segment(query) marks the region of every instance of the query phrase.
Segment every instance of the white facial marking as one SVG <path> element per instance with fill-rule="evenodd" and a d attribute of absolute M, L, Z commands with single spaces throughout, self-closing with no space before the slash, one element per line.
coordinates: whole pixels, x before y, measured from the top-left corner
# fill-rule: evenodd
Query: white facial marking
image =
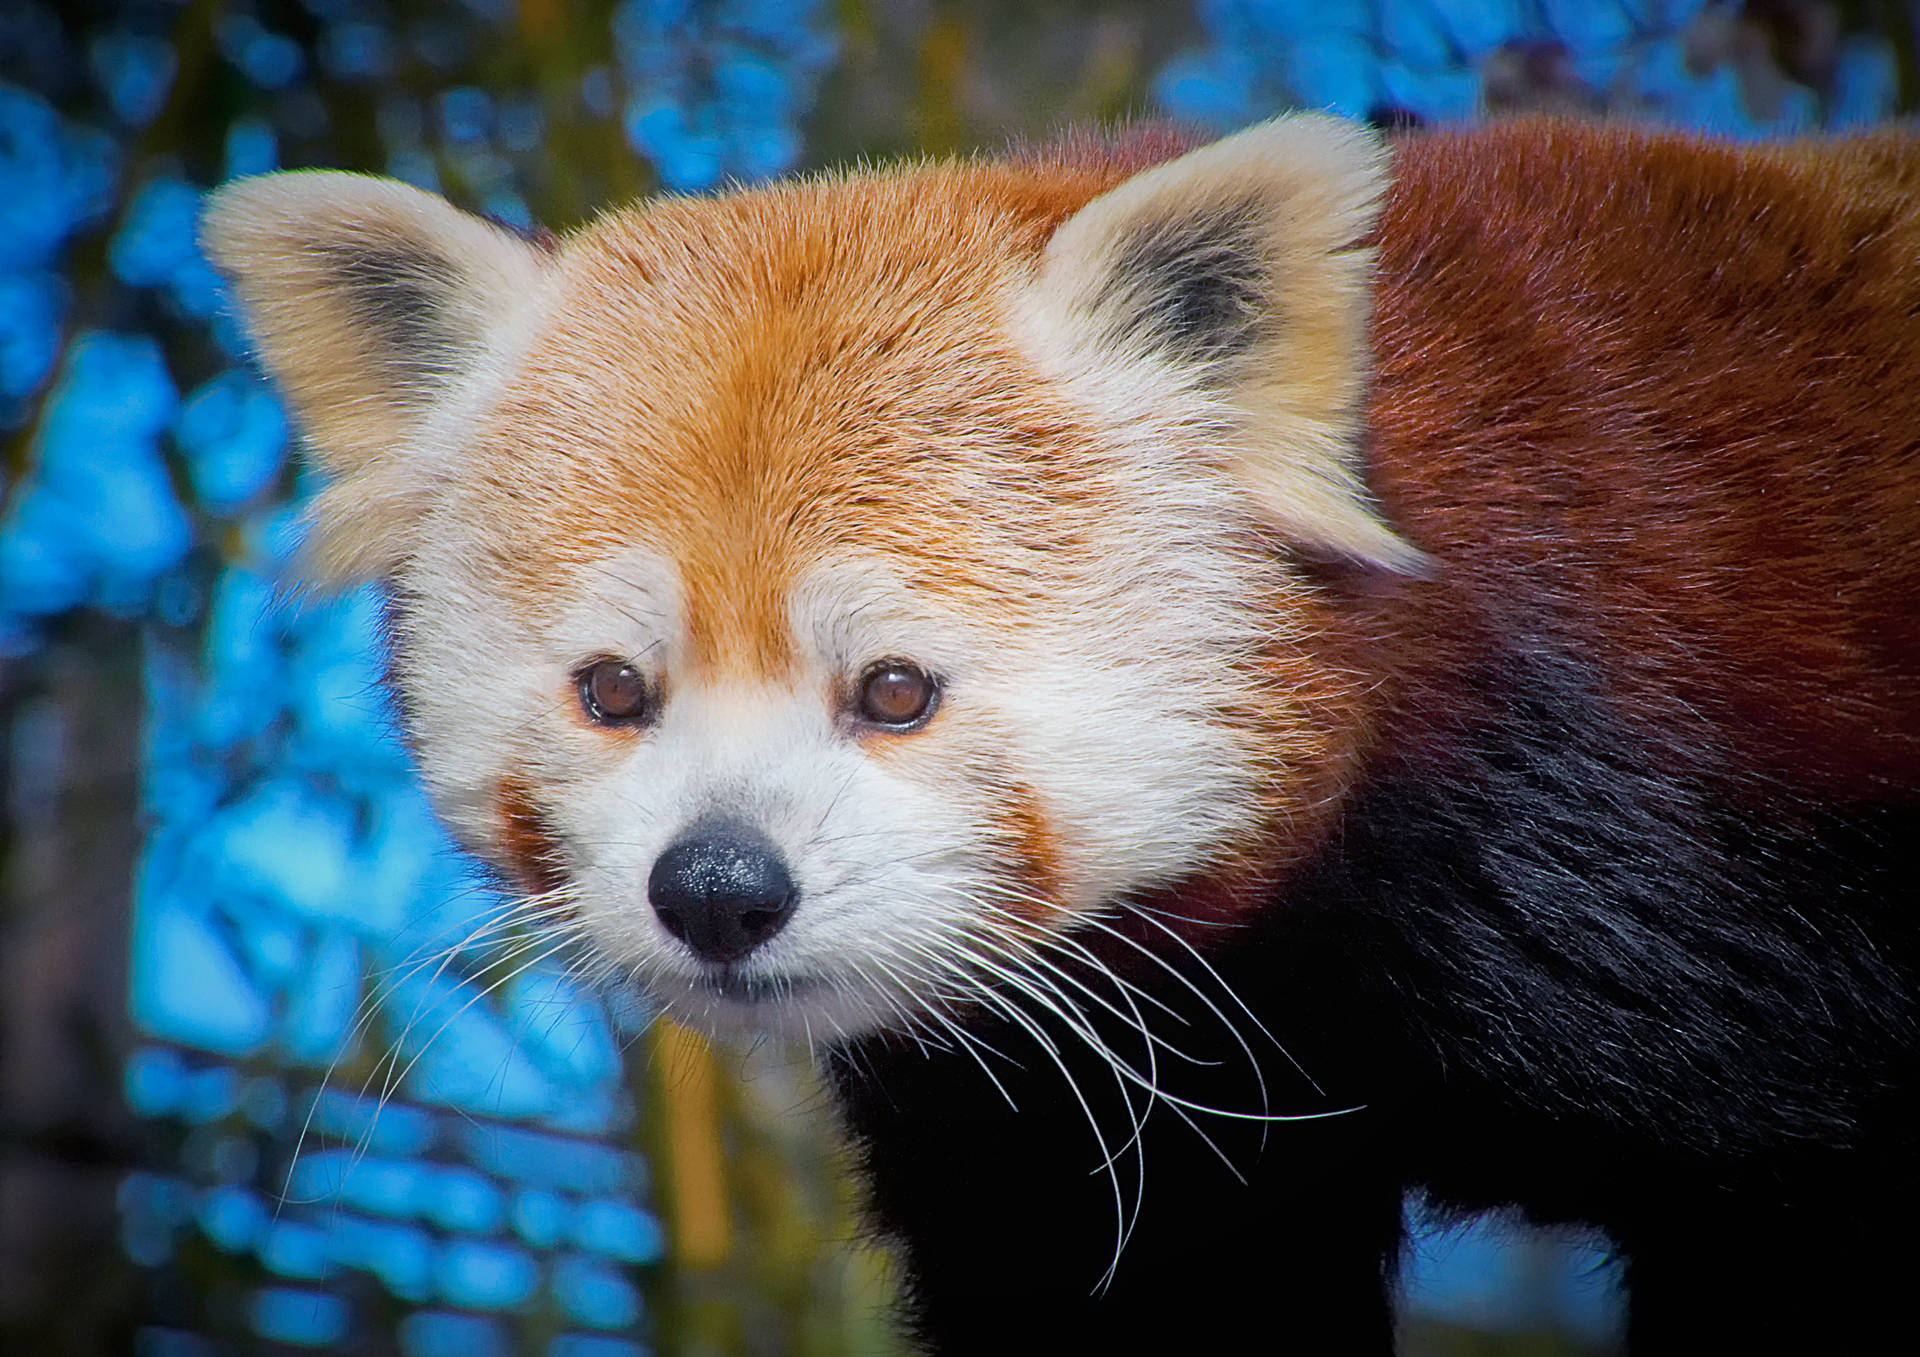
<path fill-rule="evenodd" d="M 494 788 L 509 774 L 535 786 L 567 868 L 581 925 L 611 969 L 640 982 L 674 1014 L 709 1028 L 749 1028 L 814 1040 L 917 1020 L 973 988 L 979 937 L 1018 902 L 1046 927 L 1063 929 L 1123 892 L 1171 882 L 1247 831 L 1254 758 L 1217 712 L 1244 679 L 1228 672 L 1253 640 L 1238 573 L 1220 558 L 1231 521 L 1196 477 L 1163 474 L 1152 489 L 1157 512 L 1133 515 L 1094 568 L 1063 571 L 1050 597 L 982 615 L 918 593 L 883 559 L 841 558 L 803 576 L 788 599 L 794 674 L 775 681 L 704 681 L 690 668 L 684 594 L 672 562 L 638 549 L 577 570 L 551 600 L 536 634 L 519 634 L 458 549 L 421 558 L 417 587 L 435 603 L 410 625 L 403 649 L 430 776 L 457 826 L 482 845 L 495 828 Z M 799 898 L 790 920 L 757 948 L 725 968 L 702 959 L 655 914 L 646 887 L 656 860 L 695 824 L 743 825 L 772 845 Z M 908 661 L 940 682 L 939 706 L 924 728 L 903 735 L 863 724 L 848 705 L 854 679 L 883 660 Z M 630 662 L 664 693 L 657 718 L 642 729 L 597 729 L 578 712 L 571 677 L 604 657 Z M 1050 900 L 1009 878 L 1009 825 L 1037 811 L 1057 858 Z"/>

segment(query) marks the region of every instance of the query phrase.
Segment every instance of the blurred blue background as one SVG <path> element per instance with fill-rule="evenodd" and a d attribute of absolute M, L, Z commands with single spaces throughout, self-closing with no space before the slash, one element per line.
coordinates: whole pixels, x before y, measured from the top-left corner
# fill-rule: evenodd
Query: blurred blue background
<path fill-rule="evenodd" d="M 1392 127 L 1528 109 L 1643 119 L 1753 138 L 1869 125 L 1914 105 L 1914 7 L 1791 0 L 1200 0 L 1193 4 L 906 0 L 252 0 L 11 1 L 0 13 L 0 828 L 0 1348 L 25 1354 L 135 1352 L 151 1357 L 315 1349 L 437 1357 L 887 1352 L 884 1262 L 849 1250 L 850 1206 L 807 1073 L 763 1054 L 752 1069 L 574 986 L 540 941 L 501 922 L 502 897 L 450 847 L 424 803 L 380 688 L 379 597 L 305 598 L 287 576 L 308 479 L 280 404 L 251 366 L 221 284 L 195 250 L 193 226 L 204 192 L 230 176 L 318 164 L 387 172 L 518 225 L 577 225 L 598 205 L 657 190 L 698 192 L 851 157 L 988 147 L 1076 120 L 1157 113 L 1221 131 L 1291 106 L 1326 107 Z M 1618 1291 L 1601 1245 L 1485 1222 L 1447 1229 L 1422 1224 L 1405 1280 L 1411 1352 L 1604 1352 L 1619 1341 Z"/>

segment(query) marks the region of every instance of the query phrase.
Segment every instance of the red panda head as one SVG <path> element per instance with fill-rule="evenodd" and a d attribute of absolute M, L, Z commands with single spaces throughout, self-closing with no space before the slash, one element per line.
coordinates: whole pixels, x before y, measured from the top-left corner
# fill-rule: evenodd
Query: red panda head
<path fill-rule="evenodd" d="M 1282 547 L 1400 570 L 1419 558 L 1373 514 L 1356 468 L 1372 221 L 1384 183 L 1383 149 L 1357 127 L 1298 115 L 1130 175 L 1096 158 L 925 165 L 626 208 L 547 250 L 395 183 L 317 172 L 241 182 L 219 194 L 205 233 L 331 483 L 314 506 L 314 562 L 325 577 L 386 576 L 396 597 L 394 673 L 438 807 L 462 838 L 589 939 L 599 956 L 691 1021 L 828 1037 L 944 1011 L 1007 973 L 1007 957 L 1090 926 L 1132 898 L 1203 876 L 1258 880 L 1332 793 L 1351 681 L 1310 660 L 1316 609 Z"/>

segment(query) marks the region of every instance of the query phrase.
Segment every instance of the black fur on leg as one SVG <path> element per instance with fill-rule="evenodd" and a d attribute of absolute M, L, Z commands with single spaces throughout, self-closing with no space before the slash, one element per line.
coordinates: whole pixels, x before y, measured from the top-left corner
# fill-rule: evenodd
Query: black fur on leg
<path fill-rule="evenodd" d="M 831 1071 L 845 1119 L 862 1154 L 875 1224 L 905 1247 L 907 1328 L 929 1352 L 987 1354 L 1241 1350 L 1247 1333 L 1271 1334 L 1273 1352 L 1384 1354 L 1392 1352 L 1390 1284 L 1401 1236 L 1401 1189 L 1354 1150 L 1372 1139 L 1363 1127 L 1300 1122 L 1267 1140 L 1243 1125 L 1205 1126 L 1247 1182 L 1243 1184 L 1163 1106 L 1150 1117 L 1140 1142 L 1117 1161 L 1128 1215 L 1142 1162 L 1147 1180 L 1136 1223 L 1110 1278 L 1119 1226 L 1101 1152 L 1059 1072 L 1042 1057 L 1021 1068 L 995 1061 L 994 1070 L 1016 1110 L 967 1056 L 869 1041 L 832 1059 Z M 1092 1061 L 1074 1058 L 1090 1101 L 1125 1131 L 1115 1091 Z M 1018 1049 L 1019 1031 L 990 1034 L 1002 1050 Z"/>

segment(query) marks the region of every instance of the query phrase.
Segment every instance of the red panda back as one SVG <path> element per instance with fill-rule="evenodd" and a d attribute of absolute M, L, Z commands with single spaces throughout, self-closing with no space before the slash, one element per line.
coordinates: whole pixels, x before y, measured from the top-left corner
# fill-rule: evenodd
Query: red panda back
<path fill-rule="evenodd" d="M 1843 799 L 1905 799 L 1920 773 L 1920 420 L 1920 142 L 1895 136 L 1808 148 L 1738 148 L 1625 130 L 1532 122 L 1471 133 L 1413 136 L 1397 143 L 1394 184 L 1381 223 L 1371 427 L 1375 485 L 1393 520 L 1444 564 L 1435 587 L 1415 590 L 1393 627 L 1418 639 L 1410 667 L 1457 672 L 1474 627 L 1494 627 L 1519 604 L 1549 609 L 1611 682 L 1610 700 L 1651 720 L 1666 710 L 1697 714 L 1751 771 Z"/>

